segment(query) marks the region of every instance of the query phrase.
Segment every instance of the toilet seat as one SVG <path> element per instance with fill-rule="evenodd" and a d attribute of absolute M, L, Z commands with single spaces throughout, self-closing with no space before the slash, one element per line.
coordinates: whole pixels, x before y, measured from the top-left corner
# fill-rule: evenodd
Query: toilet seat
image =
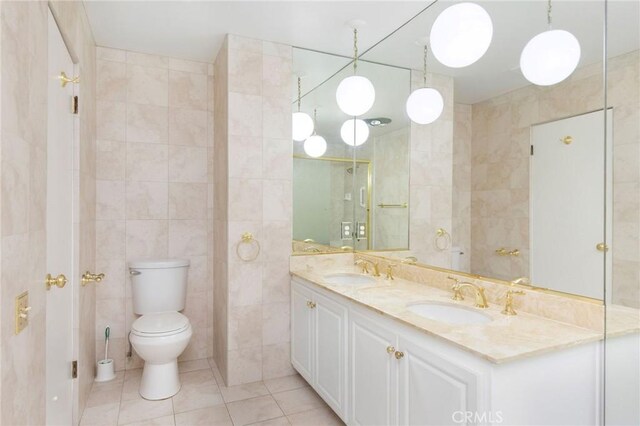
<path fill-rule="evenodd" d="M 131 333 L 141 337 L 163 337 L 175 335 L 184 331 L 190 327 L 189 319 L 184 315 L 176 311 L 165 312 L 145 314 L 133 322 Z"/>

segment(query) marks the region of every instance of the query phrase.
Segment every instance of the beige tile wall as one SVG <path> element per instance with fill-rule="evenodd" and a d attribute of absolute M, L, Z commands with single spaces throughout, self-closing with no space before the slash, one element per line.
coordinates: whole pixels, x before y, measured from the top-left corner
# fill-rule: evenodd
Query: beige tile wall
<path fill-rule="evenodd" d="M 528 86 L 484 102 L 473 105 L 471 224 L 472 233 L 471 272 L 486 276 L 511 279 L 515 277 L 528 275 L 529 242 L 529 127 L 534 124 L 601 109 L 604 105 L 602 63 L 580 68 L 566 81 L 551 87 Z M 635 307 L 640 306 L 640 211 L 638 200 L 640 196 L 640 81 L 640 52 L 636 51 L 608 60 L 608 105 L 613 108 L 614 203 L 613 220 L 613 302 Z M 521 256 L 517 258 L 497 258 L 494 251 L 499 245 L 520 249 Z"/>
<path fill-rule="evenodd" d="M 140 367 L 143 362 L 135 355 L 131 358 L 124 358 L 128 348 L 128 333 L 136 316 L 132 310 L 131 285 L 126 265 L 128 261 L 141 258 L 186 258 L 190 260 L 187 300 L 184 314 L 189 317 L 195 334 L 182 356 L 183 360 L 203 358 L 212 355 L 212 303 L 213 299 L 211 229 L 207 219 L 212 206 L 211 181 L 213 146 L 213 123 L 211 95 L 213 81 L 211 64 L 99 47 L 97 51 L 97 108 L 98 112 L 96 190 L 96 270 L 106 273 L 107 278 L 97 286 L 95 334 L 96 358 L 102 358 L 104 349 L 104 329 L 108 324 L 111 328 L 111 353 L 117 369 Z"/>
<path fill-rule="evenodd" d="M 42 280 L 46 273 L 45 209 L 46 197 L 47 73 L 47 2 L 25 2 L 1 2 L 0 7 L 0 41 L 2 45 L 0 61 L 1 124 L 0 211 L 2 283 L 0 295 L 1 307 L 1 382 L 0 424 L 45 424 L 45 320 L 45 291 Z M 74 396 L 74 420 L 84 407 L 94 376 L 94 328 L 95 288 L 77 286 L 80 271 L 95 269 L 95 225 L 95 46 L 84 8 L 80 2 L 50 2 L 52 10 L 82 77 L 79 87 L 79 94 L 82 101 L 79 118 L 79 138 L 74 145 L 74 225 L 77 237 L 74 242 L 74 298 L 76 307 L 74 329 L 74 355 L 79 362 L 79 377 Z M 30 325 L 18 336 L 13 333 L 13 303 L 15 296 L 29 289 L 31 306 Z"/>
<path fill-rule="evenodd" d="M 471 232 L 471 149 L 472 105 L 454 104 L 453 156 L 453 202 L 452 245 L 460 248 L 461 253 L 459 267 L 455 269 L 465 272 L 470 272 Z"/>
<path fill-rule="evenodd" d="M 216 250 L 216 283 L 215 312 L 226 312 L 225 324 L 216 325 L 216 359 L 228 386 L 293 374 L 289 359 L 290 324 L 289 303 L 289 256 L 291 252 L 292 226 L 292 182 L 291 103 L 292 47 L 229 35 L 215 65 L 217 73 L 225 73 L 224 85 L 221 74 L 215 89 L 226 90 L 226 94 L 215 92 L 216 105 L 225 103 L 225 113 L 216 115 L 216 128 L 225 127 L 224 131 L 216 135 L 216 235 L 227 235 L 220 239 L 227 242 L 220 253 Z M 243 232 L 251 232 L 263 248 L 255 261 L 243 262 L 236 254 L 237 245 Z M 227 154 L 224 160 L 218 156 Z"/>
<path fill-rule="evenodd" d="M 454 95 L 453 89 L 454 85 L 452 77 L 441 75 L 427 74 L 427 86 L 437 88 L 444 98 L 444 111 L 437 121 L 428 125 L 411 124 L 410 161 L 410 249 L 421 263 L 449 268 L 451 263 L 451 250 L 439 250 L 435 247 L 434 240 L 437 228 L 444 228 L 447 232 L 452 233 L 452 190 L 453 186 L 452 167 L 453 145 Z M 418 71 L 411 71 L 412 90 L 423 86 L 423 73 Z"/>

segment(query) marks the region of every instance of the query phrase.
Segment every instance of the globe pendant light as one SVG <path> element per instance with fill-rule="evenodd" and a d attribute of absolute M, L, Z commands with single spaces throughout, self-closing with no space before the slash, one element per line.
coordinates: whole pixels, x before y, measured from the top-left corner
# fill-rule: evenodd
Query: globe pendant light
<path fill-rule="evenodd" d="M 306 154 L 311 157 L 316 158 L 321 157 L 326 152 L 327 148 L 327 143 L 325 139 L 321 136 L 316 134 L 315 129 L 314 132 L 310 137 L 305 140 L 303 147 Z M 314 108 L 314 128 L 317 121 L 316 115 L 316 111 Z"/>
<path fill-rule="evenodd" d="M 354 69 L 354 75 L 346 78 L 341 81 L 336 92 L 336 100 L 341 111 L 350 116 L 359 116 L 365 114 L 373 106 L 375 99 L 375 90 L 373 85 L 366 77 L 355 75 L 357 70 L 358 51 L 357 44 L 357 28 L 354 28 L 354 59 L 353 63 Z"/>
<path fill-rule="evenodd" d="M 423 71 L 423 87 L 413 91 L 408 98 L 406 104 L 406 110 L 409 117 L 413 122 L 420 124 L 430 124 L 439 118 L 442 113 L 444 105 L 444 101 L 442 96 L 439 91 L 433 88 L 428 88 L 426 83 L 427 71 L 426 63 L 427 61 L 427 47 L 425 44 L 424 48 Z"/>
<path fill-rule="evenodd" d="M 341 137 L 344 142 L 348 145 L 353 146 L 359 146 L 365 143 L 369 136 L 369 129 L 367 123 L 363 120 L 354 118 L 349 120 L 345 121 L 341 127 Z"/>
<path fill-rule="evenodd" d="M 311 136 L 314 130 L 314 123 L 310 116 L 306 113 L 300 112 L 301 98 L 301 79 L 299 76 L 297 80 L 298 85 L 297 112 L 293 113 L 292 118 L 292 134 L 293 140 L 298 141 L 302 141 L 306 140 L 310 136 Z"/>
<path fill-rule="evenodd" d="M 493 32 L 493 27 L 491 18 L 484 8 L 474 3 L 465 2 L 453 5 L 444 10 L 435 20 L 430 33 L 430 40 L 432 51 L 439 62 L 451 68 L 461 68 L 472 64 L 483 56 L 491 43 Z"/>
<path fill-rule="evenodd" d="M 548 30 L 533 37 L 523 49 L 520 60 L 520 68 L 525 78 L 532 83 L 541 86 L 548 86 L 556 84 L 564 80 L 574 72 L 579 62 L 581 54 L 581 47 L 576 37 L 566 30 L 552 30 L 551 4 L 549 0 L 547 12 Z"/>

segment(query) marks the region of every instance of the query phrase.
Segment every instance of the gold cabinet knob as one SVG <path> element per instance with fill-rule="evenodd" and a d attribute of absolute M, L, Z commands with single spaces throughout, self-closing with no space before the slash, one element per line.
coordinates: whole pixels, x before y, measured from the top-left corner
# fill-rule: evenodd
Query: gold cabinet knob
<path fill-rule="evenodd" d="M 386 349 L 387 353 L 392 354 L 395 352 L 395 347 L 393 346 L 388 346 Z"/>
<path fill-rule="evenodd" d="M 396 351 L 395 354 L 395 358 L 398 360 L 402 359 L 405 355 L 404 352 L 398 351 Z"/>
<path fill-rule="evenodd" d="M 56 286 L 59 288 L 63 288 L 66 284 L 68 281 L 64 274 L 60 274 L 56 277 L 52 277 L 52 275 L 48 273 L 45 279 L 46 290 L 50 290 L 52 286 Z"/>
<path fill-rule="evenodd" d="M 82 286 L 84 286 L 91 282 L 95 282 L 99 283 L 100 282 L 104 279 L 105 275 L 104 273 L 94 274 L 88 271 L 86 271 L 82 276 L 81 282 Z"/>
<path fill-rule="evenodd" d="M 569 145 L 573 142 L 573 137 L 571 136 L 564 136 L 564 137 L 560 139 L 564 144 Z"/>
<path fill-rule="evenodd" d="M 608 245 L 605 243 L 599 243 L 596 245 L 596 249 L 599 251 L 603 252 L 607 252 L 609 249 Z"/>

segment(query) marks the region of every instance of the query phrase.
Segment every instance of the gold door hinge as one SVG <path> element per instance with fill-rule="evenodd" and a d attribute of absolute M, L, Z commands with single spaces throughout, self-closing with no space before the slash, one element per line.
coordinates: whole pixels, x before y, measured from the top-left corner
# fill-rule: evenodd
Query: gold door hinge
<path fill-rule="evenodd" d="M 74 114 L 78 114 L 79 110 L 79 101 L 78 96 L 73 96 L 72 99 L 72 113 Z"/>
<path fill-rule="evenodd" d="M 78 364 L 77 360 L 73 360 L 75 361 L 72 361 L 72 378 L 74 379 L 78 377 Z"/>

